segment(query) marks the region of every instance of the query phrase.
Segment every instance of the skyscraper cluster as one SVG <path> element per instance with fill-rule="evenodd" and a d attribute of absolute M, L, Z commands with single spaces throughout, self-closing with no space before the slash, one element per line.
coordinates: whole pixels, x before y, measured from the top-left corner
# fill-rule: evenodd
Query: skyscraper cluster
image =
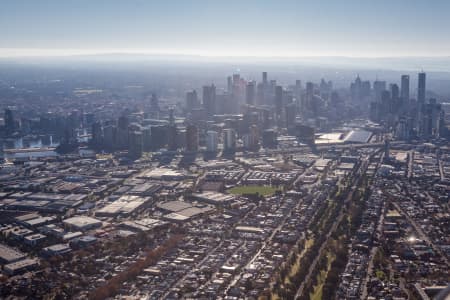
<path fill-rule="evenodd" d="M 422 72 L 418 74 L 417 91 L 417 99 L 410 98 L 410 75 L 401 75 L 401 84 L 399 89 L 398 84 L 390 84 L 388 90 L 384 81 L 375 81 L 373 87 L 373 100 L 370 104 L 370 108 L 369 113 L 371 120 L 383 124 L 387 130 L 392 129 L 397 139 L 407 140 L 415 138 L 424 139 L 437 138 L 445 134 L 444 117 L 444 112 L 440 105 L 434 98 L 426 99 L 426 73 Z M 355 94 L 361 93 L 359 87 L 363 85 L 358 77 L 351 87 Z M 368 96 L 370 89 L 370 82 L 364 90 L 364 95 Z"/>

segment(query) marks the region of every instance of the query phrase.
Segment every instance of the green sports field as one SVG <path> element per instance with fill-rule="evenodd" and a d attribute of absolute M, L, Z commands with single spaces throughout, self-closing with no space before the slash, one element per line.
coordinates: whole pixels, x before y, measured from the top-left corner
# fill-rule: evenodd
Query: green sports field
<path fill-rule="evenodd" d="M 249 185 L 246 185 L 242 186 L 237 186 L 232 188 L 227 191 L 230 193 L 239 195 L 248 194 L 255 194 L 257 193 L 264 196 L 268 196 L 272 195 L 278 190 L 280 190 L 276 187 L 272 186 L 267 186 Z"/>

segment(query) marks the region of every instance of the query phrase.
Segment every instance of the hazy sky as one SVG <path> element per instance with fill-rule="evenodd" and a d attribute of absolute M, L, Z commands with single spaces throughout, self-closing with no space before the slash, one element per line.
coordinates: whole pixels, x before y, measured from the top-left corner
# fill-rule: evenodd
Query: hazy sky
<path fill-rule="evenodd" d="M 326 55 L 371 57 L 384 56 L 450 56 L 450 0 L 275 0 L 271 1 L 259 0 L 86 0 L 0 0 L 0 56 L 122 52 L 194 54 L 217 56 L 319 56 Z"/>

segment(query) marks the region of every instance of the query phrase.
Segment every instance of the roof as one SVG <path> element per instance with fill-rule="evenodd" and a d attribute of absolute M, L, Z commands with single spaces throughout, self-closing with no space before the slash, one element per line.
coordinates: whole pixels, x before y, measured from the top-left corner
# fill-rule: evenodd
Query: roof
<path fill-rule="evenodd" d="M 83 227 L 100 225 L 103 223 L 102 222 L 94 218 L 89 217 L 85 216 L 77 216 L 75 217 L 69 218 L 64 220 L 63 223 L 67 225 L 73 226 L 79 228 L 83 228 Z"/>
<path fill-rule="evenodd" d="M 0 245 L 0 259 L 7 262 L 11 262 L 16 261 L 25 257 L 26 257 L 26 254 L 12 248 L 8 246 L 1 244 Z"/>
<path fill-rule="evenodd" d="M 372 133 L 368 131 L 362 130 L 353 130 L 349 132 L 345 138 L 345 142 L 350 143 L 367 143 L 371 137 L 372 135 Z"/>
<path fill-rule="evenodd" d="M 8 264 L 4 266 L 5 270 L 8 270 L 13 272 L 26 268 L 37 265 L 39 260 L 35 259 L 27 258 L 29 259 L 24 259 L 19 261 Z"/>
<path fill-rule="evenodd" d="M 157 207 L 161 209 L 173 212 L 176 212 L 193 206 L 192 205 L 191 203 L 175 200 L 176 201 L 171 201 L 160 203 L 157 204 Z"/>

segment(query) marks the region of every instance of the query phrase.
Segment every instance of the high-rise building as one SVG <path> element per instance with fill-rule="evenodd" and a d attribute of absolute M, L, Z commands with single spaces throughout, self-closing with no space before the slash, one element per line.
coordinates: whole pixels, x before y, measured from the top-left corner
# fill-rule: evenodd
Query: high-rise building
<path fill-rule="evenodd" d="M 5 111 L 4 116 L 5 128 L 5 132 L 7 136 L 11 135 L 17 130 L 16 117 L 15 110 L 11 108 L 6 108 Z"/>
<path fill-rule="evenodd" d="M 234 129 L 228 128 L 223 130 L 223 151 L 226 152 L 234 152 L 236 149 L 236 133 Z"/>
<path fill-rule="evenodd" d="M 108 150 L 113 150 L 116 148 L 117 144 L 117 128 L 115 125 L 111 124 L 110 124 L 103 127 L 103 140 L 104 147 Z"/>
<path fill-rule="evenodd" d="M 155 126 L 151 126 L 151 146 L 152 150 L 158 150 L 166 147 L 168 143 L 168 136 L 169 138 L 168 130 L 168 126 L 166 125 L 153 125 Z"/>
<path fill-rule="evenodd" d="M 286 128 L 288 128 L 289 129 L 294 127 L 296 119 L 297 112 L 296 109 L 296 105 L 293 103 L 291 103 L 286 106 L 285 119 L 286 117 Z"/>
<path fill-rule="evenodd" d="M 207 120 L 208 119 L 212 119 L 212 118 L 216 112 L 216 88 L 213 83 L 211 86 L 204 86 L 203 89 L 203 106 L 206 113 Z"/>
<path fill-rule="evenodd" d="M 401 78 L 401 97 L 403 100 L 403 101 L 407 103 L 409 101 L 410 95 L 410 79 L 409 75 L 402 75 Z"/>
<path fill-rule="evenodd" d="M 265 85 L 267 85 L 268 81 L 268 76 L 267 72 L 262 72 L 262 83 Z"/>
<path fill-rule="evenodd" d="M 130 157 L 134 159 L 140 158 L 142 155 L 143 147 L 143 143 L 142 132 L 138 131 L 130 131 L 129 136 L 129 143 L 128 152 Z"/>
<path fill-rule="evenodd" d="M 123 115 L 118 118 L 117 134 L 117 145 L 118 149 L 125 149 L 128 145 L 129 132 L 128 129 L 130 122 L 128 116 L 124 115 Z"/>
<path fill-rule="evenodd" d="M 196 90 L 193 90 L 186 93 L 186 107 L 187 111 L 191 111 L 191 110 L 199 108 L 199 103 Z"/>
<path fill-rule="evenodd" d="M 92 124 L 92 143 L 94 147 L 101 147 L 103 144 L 103 130 L 101 122 L 94 122 L 96 123 Z"/>
<path fill-rule="evenodd" d="M 154 93 L 152 93 L 151 98 L 151 110 L 154 112 L 158 112 L 160 111 L 159 102 L 157 95 Z"/>
<path fill-rule="evenodd" d="M 214 131 L 210 130 L 212 131 L 207 131 L 206 140 L 206 150 L 209 152 L 217 152 L 218 138 L 218 133 L 215 131 Z"/>
<path fill-rule="evenodd" d="M 376 102 L 380 102 L 381 100 L 381 96 L 384 90 L 385 92 L 386 88 L 386 83 L 387 82 L 383 81 L 376 80 L 373 85 L 374 91 L 375 100 Z"/>
<path fill-rule="evenodd" d="M 168 127 L 168 150 L 171 151 L 176 151 L 178 148 L 178 130 L 176 125 L 174 124 L 170 124 Z"/>
<path fill-rule="evenodd" d="M 198 151 L 199 138 L 197 126 L 190 124 L 186 127 L 186 151 L 190 152 L 194 152 Z"/>
<path fill-rule="evenodd" d="M 275 108 L 277 116 L 280 117 L 282 113 L 283 103 L 283 90 L 282 86 L 276 86 L 275 91 Z"/>
<path fill-rule="evenodd" d="M 256 83 L 253 81 L 249 81 L 246 86 L 246 104 L 250 105 L 254 105 L 255 103 L 255 99 L 256 93 L 255 89 Z"/>
<path fill-rule="evenodd" d="M 148 152 L 152 150 L 152 144 L 151 127 L 150 126 L 142 128 L 143 147 L 143 151 Z"/>
<path fill-rule="evenodd" d="M 420 106 L 424 104 L 425 102 L 426 94 L 425 96 L 426 90 L 426 73 L 422 72 L 418 74 L 418 90 L 417 97 L 418 103 Z"/>
<path fill-rule="evenodd" d="M 273 148 L 277 146 L 277 133 L 275 130 L 271 129 L 267 129 L 266 131 L 265 129 L 262 135 L 262 139 L 263 147 L 266 148 Z"/>
<path fill-rule="evenodd" d="M 400 93 L 399 88 L 397 84 L 390 84 L 390 88 L 391 96 L 392 99 L 398 99 L 400 97 Z"/>

